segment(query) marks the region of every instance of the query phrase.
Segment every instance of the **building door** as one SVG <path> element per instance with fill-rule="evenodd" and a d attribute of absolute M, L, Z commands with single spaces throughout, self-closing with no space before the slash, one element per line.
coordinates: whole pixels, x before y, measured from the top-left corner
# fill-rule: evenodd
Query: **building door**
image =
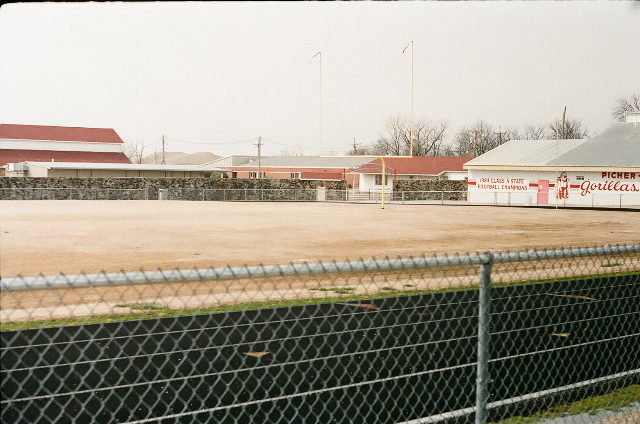
<path fill-rule="evenodd" d="M 538 182 L 537 203 L 540 204 L 548 204 L 549 194 L 549 180 L 539 180 Z"/>

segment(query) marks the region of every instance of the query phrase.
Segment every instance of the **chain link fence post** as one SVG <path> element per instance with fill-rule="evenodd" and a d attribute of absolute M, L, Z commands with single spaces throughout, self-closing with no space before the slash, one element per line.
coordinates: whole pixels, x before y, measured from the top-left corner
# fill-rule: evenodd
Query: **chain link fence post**
<path fill-rule="evenodd" d="M 479 306 L 478 317 L 478 336 L 477 359 L 476 407 L 476 411 L 475 424 L 487 424 L 487 419 L 488 387 L 489 379 L 488 360 L 489 362 L 490 315 L 491 291 L 491 272 L 493 261 L 493 256 L 490 252 L 486 252 L 482 260 L 480 271 Z"/>

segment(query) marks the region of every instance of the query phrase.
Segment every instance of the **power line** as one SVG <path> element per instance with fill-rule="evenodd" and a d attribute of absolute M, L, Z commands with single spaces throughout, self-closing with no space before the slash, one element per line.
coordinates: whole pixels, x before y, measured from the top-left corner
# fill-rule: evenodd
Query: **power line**
<path fill-rule="evenodd" d="M 191 141 L 187 141 L 173 137 L 167 137 L 175 141 L 186 144 L 190 144 L 211 145 L 219 145 L 240 144 L 246 144 L 252 141 L 252 139 L 246 139 L 229 142 L 209 142 Z"/>

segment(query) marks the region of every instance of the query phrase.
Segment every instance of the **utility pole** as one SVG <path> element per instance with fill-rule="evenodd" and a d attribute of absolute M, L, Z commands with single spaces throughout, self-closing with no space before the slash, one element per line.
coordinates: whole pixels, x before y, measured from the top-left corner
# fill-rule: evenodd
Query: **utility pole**
<path fill-rule="evenodd" d="M 260 135 L 256 144 L 258 152 L 258 178 L 260 179 L 262 178 L 261 167 L 261 146 L 263 145 L 262 138 Z"/>
<path fill-rule="evenodd" d="M 565 124 L 566 112 L 567 106 L 565 105 L 563 112 L 561 126 L 559 133 L 556 137 L 555 149 L 556 149 L 556 160 L 559 154 L 558 139 L 565 139 Z M 554 190 L 556 194 L 555 197 L 555 209 L 558 209 L 558 194 L 559 186 L 558 188 L 559 180 L 559 172 L 557 159 L 556 161 L 556 179 L 554 185 Z"/>
<path fill-rule="evenodd" d="M 161 164 L 164 165 L 166 164 L 165 157 L 165 143 L 166 145 L 165 137 L 166 136 L 162 135 L 162 157 Z"/>
<path fill-rule="evenodd" d="M 353 152 L 352 150 L 353 155 L 358 155 L 358 147 L 356 141 L 356 137 L 353 138 L 353 143 L 352 148 L 353 146 Z"/>
<path fill-rule="evenodd" d="M 503 131 L 502 133 L 501 127 L 500 127 L 498 132 L 495 132 L 496 135 L 498 135 L 498 145 L 502 145 L 502 137 Z"/>
<path fill-rule="evenodd" d="M 562 134 L 562 139 L 565 139 L 566 132 L 565 129 L 565 125 L 566 109 L 567 109 L 566 105 L 565 105 L 562 118 L 562 130 L 561 136 Z"/>

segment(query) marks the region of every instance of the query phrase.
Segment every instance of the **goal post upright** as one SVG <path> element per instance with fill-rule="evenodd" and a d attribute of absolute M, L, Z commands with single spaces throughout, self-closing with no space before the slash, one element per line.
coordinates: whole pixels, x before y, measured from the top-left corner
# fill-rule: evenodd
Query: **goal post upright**
<path fill-rule="evenodd" d="M 381 162 L 381 199 L 381 209 L 384 209 L 384 202 L 386 179 L 386 165 L 385 158 L 412 158 L 413 155 L 409 156 L 403 155 L 392 156 L 384 155 L 333 155 L 331 156 L 322 156 L 320 157 L 339 158 L 354 158 L 354 157 L 379 159 Z"/>

